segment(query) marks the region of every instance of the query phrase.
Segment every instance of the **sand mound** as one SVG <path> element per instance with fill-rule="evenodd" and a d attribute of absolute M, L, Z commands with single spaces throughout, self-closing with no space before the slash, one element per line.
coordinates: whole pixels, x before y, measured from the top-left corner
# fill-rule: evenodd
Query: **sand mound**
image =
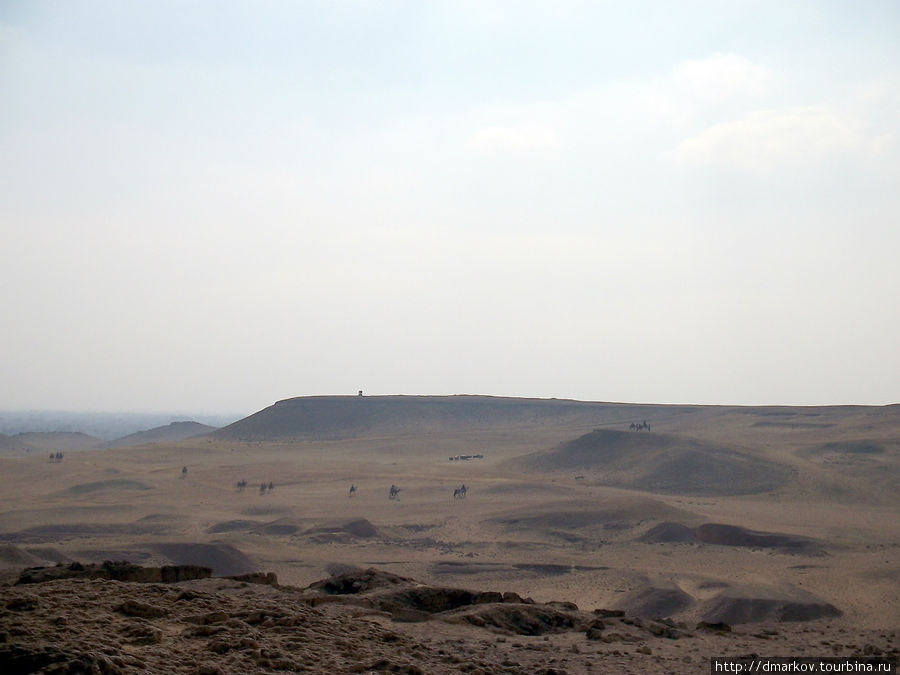
<path fill-rule="evenodd" d="M 637 497 L 616 497 L 594 502 L 594 508 L 586 508 L 579 503 L 572 503 L 570 507 L 565 504 L 539 505 L 514 510 L 487 520 L 486 523 L 497 525 L 508 531 L 516 533 L 535 533 L 573 543 L 596 541 L 630 529 L 646 522 L 672 518 L 691 519 L 693 515 L 653 499 Z"/>
<path fill-rule="evenodd" d="M 152 545 L 152 549 L 169 559 L 173 565 L 190 565 L 211 568 L 215 576 L 228 576 L 245 574 L 252 572 L 256 569 L 251 559 L 231 545 L 218 543 L 165 543 Z"/>
<path fill-rule="evenodd" d="M 89 494 L 101 491 L 114 490 L 145 490 L 152 489 L 147 485 L 139 481 L 123 479 L 110 479 L 112 480 L 99 481 L 81 484 L 73 486 L 65 490 L 63 494 L 74 496 Z"/>
<path fill-rule="evenodd" d="M 254 530 L 263 525 L 263 521 L 249 520 L 230 520 L 217 523 L 206 529 L 207 533 L 224 533 L 246 531 Z"/>
<path fill-rule="evenodd" d="M 766 622 L 788 622 L 809 621 L 824 618 L 832 618 L 841 616 L 842 612 L 834 606 L 807 593 L 796 590 L 789 592 L 777 591 L 765 588 L 730 588 L 704 603 L 701 610 L 703 619 L 709 622 L 725 622 L 731 624 Z"/>
<path fill-rule="evenodd" d="M 609 567 L 542 563 L 516 563 L 512 564 L 483 562 L 441 561 L 430 564 L 429 569 L 430 574 L 437 576 L 463 576 L 501 574 L 506 577 L 514 576 L 519 579 L 526 578 L 542 578 L 566 575 L 576 571 L 592 571 L 609 569 Z"/>
<path fill-rule="evenodd" d="M 98 537 L 122 535 L 151 534 L 161 535 L 169 532 L 169 527 L 168 523 L 148 522 L 133 522 L 131 523 L 108 523 L 104 524 L 88 523 L 65 523 L 51 524 L 32 527 L 17 532 L 0 534 L 0 539 L 13 542 L 33 543 L 54 542 L 63 539 L 87 537 Z"/>
<path fill-rule="evenodd" d="M 800 454 L 806 456 L 817 456 L 829 454 L 868 455 L 881 455 L 888 451 L 887 443 L 866 439 L 858 439 L 832 442 L 816 445 L 810 448 L 803 450 Z"/>
<path fill-rule="evenodd" d="M 244 508 L 241 512 L 242 514 L 250 516 L 289 516 L 293 514 L 293 510 L 289 507 L 279 506 L 252 506 Z"/>
<path fill-rule="evenodd" d="M 297 533 L 303 528 L 294 518 L 284 517 L 258 526 L 253 531 L 258 533 L 275 536 L 288 536 Z"/>
<path fill-rule="evenodd" d="M 429 573 L 436 576 L 451 575 L 469 576 L 470 575 L 482 575 L 494 573 L 510 574 L 515 570 L 512 566 L 501 563 L 479 563 L 456 561 L 438 561 L 429 566 Z"/>
<path fill-rule="evenodd" d="M 172 523 L 183 522 L 184 518 L 181 516 L 163 513 L 153 513 L 140 518 L 135 522 L 142 523 Z"/>
<path fill-rule="evenodd" d="M 638 541 L 649 543 L 666 543 L 695 542 L 699 541 L 694 529 L 680 523 L 667 521 L 654 526 L 638 539 Z"/>
<path fill-rule="evenodd" d="M 768 491 L 786 484 L 792 476 L 790 467 L 756 457 L 745 451 L 666 434 L 599 429 L 551 449 L 539 451 L 507 462 L 506 468 L 519 471 L 561 473 L 582 472 L 603 484 L 666 493 L 708 495 L 727 495 L 748 494 Z"/>
<path fill-rule="evenodd" d="M 738 526 L 716 523 L 707 523 L 691 528 L 680 523 L 667 521 L 654 526 L 636 540 L 647 543 L 671 543 L 688 542 L 741 547 L 778 549 L 783 552 L 814 554 L 821 553 L 821 544 L 815 539 L 788 534 L 754 531 Z"/>
<path fill-rule="evenodd" d="M 0 545 L 0 566 L 7 567 L 19 567 L 34 566 L 42 564 L 43 560 L 16 546 L 7 544 L 8 545 Z"/>
<path fill-rule="evenodd" d="M 698 540 L 704 543 L 730 546 L 764 548 L 773 548 L 789 552 L 803 552 L 807 553 L 819 551 L 820 544 L 814 539 L 792 535 L 755 531 L 736 526 L 716 523 L 707 523 L 695 528 L 694 532 Z"/>
<path fill-rule="evenodd" d="M 517 570 L 533 573 L 539 576 L 558 576 L 570 573 L 574 568 L 570 565 L 539 563 L 517 563 L 512 566 Z"/>
<path fill-rule="evenodd" d="M 729 624 L 768 622 L 796 622 L 838 617 L 843 614 L 836 607 L 800 589 L 768 586 L 733 585 L 714 580 L 695 580 L 684 588 L 672 581 L 658 580 L 625 596 L 614 606 L 630 615 L 648 618 L 658 618 L 676 617 L 685 613 L 698 616 L 704 621 L 711 623 L 723 622 Z"/>
<path fill-rule="evenodd" d="M 690 608 L 695 602 L 693 597 L 674 585 L 667 584 L 662 586 L 652 585 L 628 594 L 614 605 L 629 614 L 642 617 L 653 618 L 662 618 L 674 616 Z"/>
<path fill-rule="evenodd" d="M 364 518 L 352 519 L 328 522 L 313 527 L 308 529 L 304 534 L 318 535 L 327 534 L 338 535 L 348 535 L 355 538 L 371 538 L 379 535 L 379 530 L 368 520 Z"/>

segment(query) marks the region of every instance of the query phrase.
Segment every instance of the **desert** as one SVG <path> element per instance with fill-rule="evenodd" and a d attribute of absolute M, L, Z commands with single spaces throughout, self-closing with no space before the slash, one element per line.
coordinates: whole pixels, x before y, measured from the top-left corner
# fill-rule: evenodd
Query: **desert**
<path fill-rule="evenodd" d="M 100 442 L 86 450 L 84 438 L 59 437 L 62 459 L 52 462 L 49 436 L 10 436 L 0 459 L 5 489 L 0 525 L 4 604 L 0 609 L 0 657 L 9 672 L 292 672 L 704 672 L 712 656 L 894 656 L 900 643 L 900 502 L 895 491 L 900 475 L 900 406 L 774 407 L 640 405 L 476 396 L 313 396 L 282 400 L 228 426 L 177 440 L 161 432 L 144 444 Z M 125 564 L 145 569 L 195 567 L 208 570 L 203 578 L 84 576 L 84 571 Z M 125 602 L 151 610 L 122 610 Z"/>
<path fill-rule="evenodd" d="M 900 633 L 900 1 L 454 0 L 155 0 L 0 0 L 0 674 L 436 673 L 567 673 L 896 672 Z"/>

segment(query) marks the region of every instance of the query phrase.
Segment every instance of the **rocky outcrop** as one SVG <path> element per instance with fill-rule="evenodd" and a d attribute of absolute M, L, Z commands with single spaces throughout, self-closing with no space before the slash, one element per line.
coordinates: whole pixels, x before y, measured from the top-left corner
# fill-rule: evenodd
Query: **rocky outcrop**
<path fill-rule="evenodd" d="M 626 611 L 603 609 L 584 611 L 572 603 L 538 603 L 511 593 L 434 587 L 378 570 L 350 570 L 302 589 L 247 582 L 254 579 L 199 579 L 174 585 L 115 581 L 108 576 L 137 567 L 111 564 L 96 576 L 60 577 L 44 583 L 6 587 L 0 605 L 0 670 L 4 673 L 164 673 L 168 675 L 203 673 L 323 672 L 336 673 L 383 672 L 417 673 L 474 672 L 511 674 L 577 672 L 693 673 L 709 653 L 771 653 L 774 639 L 782 649 L 802 654 L 819 645 L 830 626 L 822 624 L 783 631 L 776 626 L 750 632 L 713 623 L 687 625 L 670 620 L 632 617 Z M 841 629 L 840 655 L 870 654 L 897 655 L 896 632 L 851 633 Z M 407 625 L 409 621 L 428 621 L 428 627 Z"/>
<path fill-rule="evenodd" d="M 143 567 L 124 561 L 106 561 L 99 565 L 94 564 L 86 565 L 76 562 L 66 566 L 40 567 L 28 568 L 21 573 L 16 584 L 31 584 L 63 579 L 106 579 L 125 582 L 150 583 L 171 583 L 212 577 L 212 568 L 190 565 L 180 565 L 157 567 Z"/>

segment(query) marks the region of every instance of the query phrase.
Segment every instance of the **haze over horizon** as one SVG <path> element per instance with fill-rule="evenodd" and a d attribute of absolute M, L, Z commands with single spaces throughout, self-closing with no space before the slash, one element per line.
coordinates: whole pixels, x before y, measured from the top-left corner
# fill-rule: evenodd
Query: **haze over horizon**
<path fill-rule="evenodd" d="M 475 2 L 139 3 L 38 1 L 0 3 L 0 285 L 0 410 L 180 411 L 252 412 L 293 396 L 324 394 L 471 394 L 651 403 L 792 405 L 900 403 L 900 135 L 900 4 L 886 0 L 854 5 L 831 1 L 695 3 Z"/>

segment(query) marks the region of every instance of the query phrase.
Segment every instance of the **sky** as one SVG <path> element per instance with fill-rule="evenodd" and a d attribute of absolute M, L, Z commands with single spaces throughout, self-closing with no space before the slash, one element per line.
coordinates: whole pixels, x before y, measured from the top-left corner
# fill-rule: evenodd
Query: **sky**
<path fill-rule="evenodd" d="M 0 409 L 252 412 L 286 397 L 322 394 L 481 394 L 635 402 L 737 404 L 884 404 L 900 402 L 900 9 L 896 0 L 613 2 L 494 0 L 176 1 L 0 0 Z"/>

